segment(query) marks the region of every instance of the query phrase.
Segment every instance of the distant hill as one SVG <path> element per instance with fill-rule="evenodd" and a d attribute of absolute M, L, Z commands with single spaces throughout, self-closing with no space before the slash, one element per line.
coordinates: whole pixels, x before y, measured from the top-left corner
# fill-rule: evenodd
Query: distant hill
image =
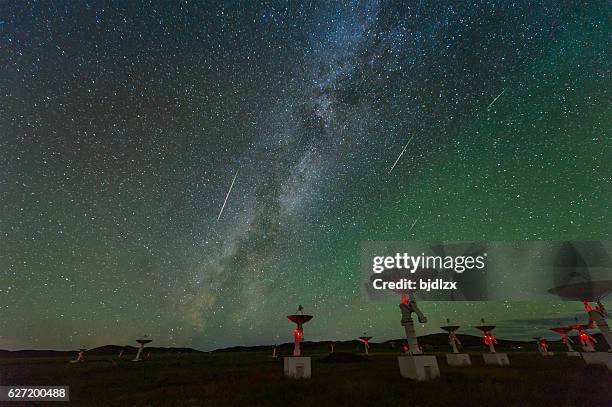
<path fill-rule="evenodd" d="M 333 343 L 337 351 L 345 351 L 353 349 L 360 350 L 363 346 L 361 342 L 357 339 L 348 341 L 328 341 L 314 342 L 306 341 L 302 343 L 304 349 L 329 351 L 331 343 Z M 420 345 L 435 351 L 439 348 L 448 348 L 448 335 L 444 333 L 437 333 L 418 337 Z M 370 350 L 374 352 L 384 350 L 400 349 L 402 343 L 406 340 L 401 338 L 379 342 L 375 342 L 375 338 L 370 344 Z M 259 345 L 250 347 L 244 346 L 238 346 L 214 350 L 213 352 L 233 352 L 256 351 L 270 351 L 272 345 Z M 484 346 L 482 337 L 460 334 L 457 335 L 465 348 L 480 348 Z M 498 343 L 495 347 L 504 348 L 516 348 L 529 346 L 529 342 L 497 339 Z M 293 347 L 293 342 L 285 342 L 287 343 L 277 344 L 277 351 L 281 353 Z"/>
<path fill-rule="evenodd" d="M 19 357 L 24 358 L 47 357 L 65 357 L 74 356 L 78 351 L 66 351 L 44 350 L 20 350 L 14 351 L 4 350 L 0 350 L 0 358 L 10 358 L 14 357 L 19 358 Z"/>
<path fill-rule="evenodd" d="M 305 352 L 328 352 L 333 342 L 336 351 L 346 351 L 361 352 L 363 345 L 358 339 L 348 341 L 326 341 L 314 342 L 306 341 L 301 344 Z M 436 333 L 418 337 L 419 342 L 425 351 L 445 351 L 449 350 L 448 337 L 447 333 Z M 537 347 L 534 340 L 528 341 L 509 340 L 496 338 L 498 343 L 494 346 L 500 350 L 513 350 L 536 351 Z M 370 352 L 399 351 L 405 339 L 401 338 L 379 342 L 375 342 L 375 338 L 370 343 Z M 481 336 L 458 334 L 462 349 L 475 351 L 487 349 Z M 272 345 L 259 345 L 255 346 L 236 346 L 214 350 L 213 352 L 255 352 L 260 351 L 271 352 Z M 289 354 L 293 348 L 293 342 L 284 342 L 276 345 L 278 355 Z M 605 341 L 602 335 L 598 333 L 593 335 L 597 341 L 597 350 L 605 351 Z M 549 341 L 552 350 L 562 351 L 566 348 L 560 341 Z M 578 336 L 571 338 L 577 351 L 580 350 Z"/>
<path fill-rule="evenodd" d="M 306 353 L 328 353 L 333 342 L 336 352 L 361 352 L 364 346 L 358 339 L 349 341 L 326 341 L 314 342 L 306 341 L 301 344 Z M 20 350 L 16 351 L 0 350 L 0 358 L 69 357 L 73 359 L 79 350 L 66 351 L 44 350 Z M 418 337 L 419 342 L 425 351 L 447 351 L 449 347 L 447 333 L 437 333 Z M 98 356 L 118 356 L 123 349 L 125 355 L 135 355 L 138 349 L 133 346 L 106 345 L 87 350 L 87 355 Z M 495 349 L 504 350 L 536 351 L 537 347 L 534 340 L 530 341 L 519 341 L 496 338 L 498 342 Z M 370 352 L 398 352 L 405 339 L 400 338 L 381 342 L 370 342 Z M 487 348 L 484 344 L 481 336 L 458 334 L 462 349 L 474 351 L 483 350 Z M 258 345 L 256 346 L 236 346 L 214 350 L 213 353 L 228 352 L 271 352 L 272 345 Z M 186 354 L 203 352 L 190 348 L 172 348 L 147 346 L 145 349 L 153 354 Z M 293 348 L 293 342 L 277 343 L 277 354 L 282 355 L 290 354 Z M 605 339 L 599 332 L 593 335 L 597 341 L 596 347 L 597 351 L 607 351 Z M 551 351 L 565 351 L 565 346 L 559 341 L 549 341 Z M 581 351 L 578 336 L 572 336 L 573 346 L 577 351 Z"/>
<path fill-rule="evenodd" d="M 0 350 L 0 358 L 25 358 L 48 357 L 70 357 L 74 358 L 78 350 L 63 351 L 49 350 L 20 350 L 14 351 Z M 88 349 L 86 354 L 94 356 L 117 356 L 123 350 L 126 355 L 132 354 L 135 355 L 137 351 L 137 347 L 131 346 L 106 345 L 96 348 Z M 144 348 L 153 354 L 173 354 L 200 353 L 202 352 L 191 348 L 180 348 L 152 347 L 148 346 Z"/>
<path fill-rule="evenodd" d="M 130 345 L 126 346 L 112 345 L 105 345 L 100 347 L 99 347 L 88 350 L 87 353 L 91 355 L 117 355 L 123 350 L 125 354 L 136 353 L 138 348 Z M 166 354 L 189 353 L 201 353 L 201 351 L 190 348 L 179 348 L 171 347 L 169 348 L 163 347 L 145 346 L 146 351 L 157 354 Z"/>

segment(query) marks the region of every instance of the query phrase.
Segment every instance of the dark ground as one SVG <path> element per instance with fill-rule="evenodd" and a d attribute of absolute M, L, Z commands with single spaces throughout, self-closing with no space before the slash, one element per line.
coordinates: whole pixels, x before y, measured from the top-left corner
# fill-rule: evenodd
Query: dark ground
<path fill-rule="evenodd" d="M 284 379 L 282 373 L 282 358 L 272 359 L 270 352 L 255 352 L 251 351 L 168 355 L 153 355 L 151 359 L 137 363 L 130 362 L 128 356 L 119 361 L 116 357 L 92 356 L 84 363 L 72 364 L 64 357 L 0 359 L 0 385 L 70 385 L 71 405 L 117 406 L 122 405 L 283 406 L 446 406 L 459 405 L 482 406 L 504 405 L 523 406 L 612 406 L 612 375 L 605 366 L 587 366 L 581 358 L 572 358 L 562 355 L 545 358 L 536 353 L 509 353 L 510 367 L 485 367 L 480 353 L 472 353 L 472 368 L 454 368 L 447 366 L 443 353 L 437 354 L 442 378 L 431 382 L 417 383 L 400 377 L 396 354 L 387 352 L 372 354 L 365 360 L 346 363 L 324 363 L 325 353 L 312 354 L 313 377 L 308 381 L 293 381 Z M 47 405 L 63 405 L 56 402 Z"/>

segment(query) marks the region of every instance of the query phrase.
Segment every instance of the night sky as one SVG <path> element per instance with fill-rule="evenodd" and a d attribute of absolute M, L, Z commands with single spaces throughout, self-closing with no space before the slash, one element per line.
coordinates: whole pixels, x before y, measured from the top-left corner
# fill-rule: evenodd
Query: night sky
<path fill-rule="evenodd" d="M 397 299 L 369 302 L 360 289 L 360 243 L 365 240 L 532 240 L 609 239 L 612 183 L 608 2 L 500 1 L 315 2 L 144 2 L 4 1 L 0 3 L 0 348 L 73 348 L 128 343 L 147 333 L 157 346 L 189 346 L 201 349 L 292 341 L 292 324 L 284 318 L 301 304 L 316 317 L 304 328 L 306 340 L 352 339 L 366 331 L 377 341 L 403 336 Z M 436 332 L 447 316 L 471 334 L 482 316 L 497 326 L 498 337 L 519 338 L 545 334 L 552 323 L 570 323 L 583 309 L 579 302 L 421 302 L 430 322 L 417 328 L 419 334 Z M 219 214 L 233 178 L 237 177 L 219 220 Z M 409 139 L 413 138 L 393 170 L 389 171 Z"/>

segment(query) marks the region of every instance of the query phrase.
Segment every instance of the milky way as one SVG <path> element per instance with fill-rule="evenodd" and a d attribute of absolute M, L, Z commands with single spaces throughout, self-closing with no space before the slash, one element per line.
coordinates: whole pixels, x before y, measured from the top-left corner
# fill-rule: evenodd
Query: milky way
<path fill-rule="evenodd" d="M 300 304 L 315 317 L 306 330 L 307 339 L 348 339 L 367 331 L 377 339 L 401 337 L 396 300 L 369 302 L 361 291 L 359 265 L 361 240 L 544 240 L 609 238 L 611 189 L 608 40 L 607 2 L 419 2 L 224 2 L 220 4 L 149 2 L 111 5 L 97 2 L 7 3 L 0 4 L 0 250 L 0 348 L 52 347 L 67 348 L 129 342 L 146 332 L 159 344 L 207 349 L 238 344 L 257 344 L 290 341 L 291 325 L 284 317 Z M 421 303 L 431 322 L 419 333 L 434 332 L 445 317 L 467 327 L 484 317 L 499 324 L 499 335 L 530 337 L 552 319 L 571 323 L 580 306 L 553 300 L 549 302 Z"/>

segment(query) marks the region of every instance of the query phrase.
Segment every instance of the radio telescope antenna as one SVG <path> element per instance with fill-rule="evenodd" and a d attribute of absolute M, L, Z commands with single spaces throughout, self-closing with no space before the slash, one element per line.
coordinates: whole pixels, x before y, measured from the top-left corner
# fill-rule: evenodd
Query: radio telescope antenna
<path fill-rule="evenodd" d="M 567 356 L 580 356 L 579 352 L 577 352 L 573 349 L 571 341 L 567 334 L 574 329 L 570 327 L 558 327 L 549 329 L 557 333 L 561 336 L 561 341 L 567 348 L 567 353 L 566 351 Z"/>
<path fill-rule="evenodd" d="M 402 314 L 401 324 L 404 328 L 408 344 L 408 353 L 414 355 L 423 354 L 419 345 L 412 316 L 413 313 L 417 315 L 418 321 L 423 324 L 427 322 L 427 318 L 420 309 L 417 304 L 415 297 L 416 289 L 412 290 L 404 288 L 402 289 L 393 289 L 391 290 L 401 295 L 401 302 L 399 306 Z M 404 281 L 412 281 L 417 288 L 420 279 L 427 279 L 435 276 L 437 272 L 432 269 L 419 269 L 412 273 L 410 271 L 402 269 L 387 269 L 381 273 L 372 275 L 371 280 L 380 279 L 384 282 L 391 283 L 400 283 Z"/>
<path fill-rule="evenodd" d="M 413 313 L 417 315 L 418 321 L 423 324 L 427 322 L 427 318 L 419 308 L 414 297 L 416 289 L 404 288 L 390 290 L 401 294 L 401 302 L 399 306 L 402 315 L 401 324 L 404 328 L 407 341 L 406 347 L 408 352 L 397 357 L 401 376 L 403 377 L 421 381 L 434 379 L 440 376 L 440 373 L 436 357 L 432 355 L 424 355 L 420 346 L 419 346 L 412 315 Z M 371 276 L 370 280 L 380 279 L 384 282 L 389 283 L 395 283 L 395 286 L 404 287 L 419 287 L 420 280 L 425 280 L 436 275 L 437 271 L 433 269 L 418 269 L 413 272 L 403 269 L 388 269 L 380 273 L 375 274 Z M 413 282 L 409 286 L 408 282 Z"/>
<path fill-rule="evenodd" d="M 483 332 L 484 341 L 485 345 L 488 345 L 490 353 L 484 353 L 483 357 L 485 364 L 496 365 L 502 366 L 509 365 L 509 360 L 507 354 L 503 353 L 496 353 L 495 346 L 494 346 L 497 342 L 496 338 L 492 335 L 491 331 L 495 328 L 495 326 L 489 325 L 485 325 L 485 321 L 483 317 L 481 320 L 482 325 L 475 327 Z"/>
<path fill-rule="evenodd" d="M 364 335 L 359 337 L 359 340 L 363 343 L 364 347 L 364 351 L 366 355 L 369 355 L 369 340 L 373 338 L 371 336 L 367 336 L 367 334 L 368 333 L 364 332 Z"/>
<path fill-rule="evenodd" d="M 312 319 L 313 315 L 303 314 L 304 307 L 300 304 L 296 314 L 288 315 L 287 318 L 298 326 L 293 330 L 294 340 L 294 348 L 293 355 L 284 358 L 284 373 L 286 377 L 297 379 L 311 378 L 311 358 L 302 356 L 301 347 L 301 343 L 303 340 L 303 325 Z"/>
<path fill-rule="evenodd" d="M 541 337 L 533 337 L 534 341 L 535 339 L 538 350 L 542 356 L 552 356 L 555 354 L 554 353 L 548 351 L 549 347 L 548 342 L 545 338 Z"/>
<path fill-rule="evenodd" d="M 582 302 L 589 317 L 589 325 L 577 324 L 571 327 L 579 332 L 579 339 L 583 349 L 582 357 L 587 364 L 604 364 L 612 371 L 612 334 L 606 320 L 608 314 L 601 301 L 612 292 L 612 280 L 598 280 L 596 281 L 590 281 L 574 282 L 556 287 L 548 290 L 551 293 L 559 296 L 563 298 L 574 299 Z M 586 331 L 594 326 L 598 327 L 607 345 L 607 352 L 597 352 L 595 348 L 596 339 Z M 594 302 L 594 306 L 590 304 Z"/>
<path fill-rule="evenodd" d="M 83 347 L 81 348 L 80 348 L 78 353 L 77 354 L 77 359 L 71 361 L 70 363 L 79 363 L 84 362 L 84 359 L 85 353 L 87 350 L 87 349 Z"/>
<path fill-rule="evenodd" d="M 458 346 L 462 344 L 459 339 L 456 335 L 456 333 L 460 327 L 456 325 L 450 325 L 450 321 L 447 317 L 446 321 L 448 325 L 440 328 L 448 333 L 448 340 L 452 350 L 452 353 L 447 353 L 446 355 L 447 363 L 451 366 L 471 366 L 471 360 L 469 355 L 464 353 L 459 353 Z"/>
<path fill-rule="evenodd" d="M 579 339 L 580 343 L 583 348 L 583 352 L 589 353 L 591 352 L 595 352 L 595 345 L 597 341 L 591 334 L 586 331 L 591 328 L 589 324 L 577 324 L 570 327 L 571 328 L 578 331 L 579 335 Z"/>
<path fill-rule="evenodd" d="M 612 280 L 602 280 L 598 281 L 591 281 L 568 284 L 547 290 L 551 293 L 567 299 L 574 299 L 582 302 L 590 318 L 597 326 L 601 332 L 608 346 L 608 350 L 612 349 L 612 334 L 607 323 L 606 318 L 608 314 L 601 301 L 601 300 L 612 292 Z M 596 302 L 594 307 L 589 303 Z"/>
<path fill-rule="evenodd" d="M 141 361 L 141 355 L 145 345 L 153 341 L 149 339 L 148 338 L 147 334 L 135 341 L 139 344 L 139 346 L 136 357 L 131 361 L 136 362 Z"/>

